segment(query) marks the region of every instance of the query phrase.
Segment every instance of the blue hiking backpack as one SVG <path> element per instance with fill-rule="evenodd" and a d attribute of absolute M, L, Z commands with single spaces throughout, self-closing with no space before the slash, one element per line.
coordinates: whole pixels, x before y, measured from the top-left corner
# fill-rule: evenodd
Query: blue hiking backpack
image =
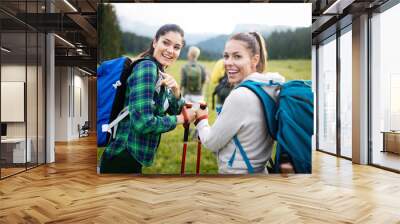
<path fill-rule="evenodd" d="M 133 67 L 139 62 L 145 60 L 152 60 L 147 58 L 138 59 L 133 62 L 127 57 L 122 57 L 110 60 L 109 60 L 102 63 L 97 70 L 97 145 L 100 147 L 106 146 L 110 140 L 111 134 L 111 129 L 118 124 L 118 122 L 128 115 L 128 111 L 123 108 L 125 96 L 127 79 L 131 74 Z"/>
<path fill-rule="evenodd" d="M 264 83 L 247 80 L 237 87 L 246 87 L 255 93 L 262 103 L 268 131 L 271 136 L 276 142 L 276 148 L 267 164 L 268 171 L 271 173 L 280 173 L 280 162 L 291 162 L 294 168 L 295 173 L 311 173 L 311 138 L 313 134 L 313 108 L 314 103 L 311 85 L 311 81 L 294 80 L 283 83 L 276 83 L 271 81 L 270 83 Z M 238 138 L 234 135 L 234 141 L 242 156 L 247 166 L 249 173 L 254 173 L 253 169 L 246 154 L 242 147 Z M 268 94 L 264 88 L 270 87 L 276 87 L 279 92 L 277 102 Z M 230 162 L 230 166 L 235 158 L 233 154 Z"/>

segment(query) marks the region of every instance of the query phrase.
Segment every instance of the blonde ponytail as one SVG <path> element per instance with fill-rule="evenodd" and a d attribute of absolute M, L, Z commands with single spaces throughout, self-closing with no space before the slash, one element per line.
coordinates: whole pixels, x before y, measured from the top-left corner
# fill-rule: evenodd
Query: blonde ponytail
<path fill-rule="evenodd" d="M 266 45 L 264 39 L 260 33 L 256 32 L 250 32 L 251 35 L 253 35 L 258 43 L 259 47 L 259 50 L 260 60 L 256 67 L 258 72 L 261 73 L 265 73 L 263 72 L 267 70 L 267 59 L 268 55 L 267 54 Z"/>

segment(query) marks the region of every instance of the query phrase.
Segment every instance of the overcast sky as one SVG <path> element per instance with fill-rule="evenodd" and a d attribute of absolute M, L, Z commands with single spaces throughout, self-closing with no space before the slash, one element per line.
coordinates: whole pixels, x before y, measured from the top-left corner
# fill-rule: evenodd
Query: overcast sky
<path fill-rule="evenodd" d="M 160 26 L 167 23 L 174 23 L 180 25 L 186 33 L 208 33 L 231 34 L 236 24 L 262 24 L 270 26 L 280 25 L 296 27 L 306 27 L 311 26 L 311 3 L 252 3 L 112 3 L 115 7 L 122 31 L 133 31 L 130 25 L 135 22 L 139 22 L 154 26 Z"/>

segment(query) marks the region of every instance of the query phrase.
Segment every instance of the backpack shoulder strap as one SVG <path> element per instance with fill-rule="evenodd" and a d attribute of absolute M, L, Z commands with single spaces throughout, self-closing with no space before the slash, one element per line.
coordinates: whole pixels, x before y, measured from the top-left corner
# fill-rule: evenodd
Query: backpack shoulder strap
<path fill-rule="evenodd" d="M 233 139 L 236 146 L 239 150 L 246 165 L 249 173 L 252 174 L 254 173 L 254 170 L 247 155 L 242 146 L 236 134 Z M 236 150 L 236 148 L 234 152 L 232 155 L 231 159 L 229 161 L 229 166 L 233 166 L 232 165 L 235 158 Z"/>
<path fill-rule="evenodd" d="M 158 77 L 160 70 L 160 66 L 159 68 L 160 64 L 158 62 L 154 61 L 155 59 L 147 57 L 143 58 L 136 59 L 131 65 L 131 69 L 130 67 L 131 73 L 132 73 L 134 69 L 134 68 L 137 64 L 141 62 L 149 60 L 148 61 L 154 62 L 157 68 L 157 77 Z M 162 70 L 161 70 L 162 72 L 164 71 Z"/>
<path fill-rule="evenodd" d="M 136 60 L 132 62 L 131 67 L 131 73 L 133 70 L 134 66 L 143 61 L 149 60 L 147 61 L 154 61 L 152 59 L 148 58 L 138 58 L 140 59 L 136 59 Z M 156 65 L 157 67 L 157 62 Z"/>
<path fill-rule="evenodd" d="M 189 73 L 191 66 L 192 68 L 193 63 L 189 62 L 185 64 L 183 68 L 188 75 L 188 71 Z"/>
<path fill-rule="evenodd" d="M 263 106 L 263 109 L 265 114 L 266 122 L 269 134 L 271 135 L 273 139 L 276 139 L 277 129 L 277 122 L 275 116 L 277 109 L 277 105 L 273 99 L 262 87 L 265 86 L 273 86 L 278 84 L 273 83 L 269 84 L 247 80 L 239 85 L 239 86 L 235 88 L 241 87 L 245 87 L 251 90 L 260 100 Z"/>
<path fill-rule="evenodd" d="M 118 59 L 120 61 L 121 65 L 121 73 L 119 78 L 117 82 L 113 86 L 116 90 L 115 97 L 114 97 L 111 109 L 109 120 L 108 122 L 112 122 L 117 117 L 124 106 L 125 93 L 126 89 L 126 82 L 128 78 L 131 74 L 132 66 L 132 62 L 130 58 L 126 57 L 122 57 Z"/>
<path fill-rule="evenodd" d="M 189 66 L 189 63 L 188 63 L 184 65 L 183 64 L 183 69 L 186 73 Z"/>

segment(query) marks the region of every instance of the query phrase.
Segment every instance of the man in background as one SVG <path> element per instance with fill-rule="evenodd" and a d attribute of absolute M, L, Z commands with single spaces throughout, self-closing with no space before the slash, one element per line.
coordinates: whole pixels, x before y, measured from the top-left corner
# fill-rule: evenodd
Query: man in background
<path fill-rule="evenodd" d="M 197 103 L 204 102 L 203 87 L 206 81 L 207 74 L 204 66 L 199 64 L 197 60 L 200 55 L 200 49 L 194 46 L 191 46 L 188 51 L 188 63 L 183 66 L 181 72 L 181 89 L 186 102 L 191 103 Z"/>

